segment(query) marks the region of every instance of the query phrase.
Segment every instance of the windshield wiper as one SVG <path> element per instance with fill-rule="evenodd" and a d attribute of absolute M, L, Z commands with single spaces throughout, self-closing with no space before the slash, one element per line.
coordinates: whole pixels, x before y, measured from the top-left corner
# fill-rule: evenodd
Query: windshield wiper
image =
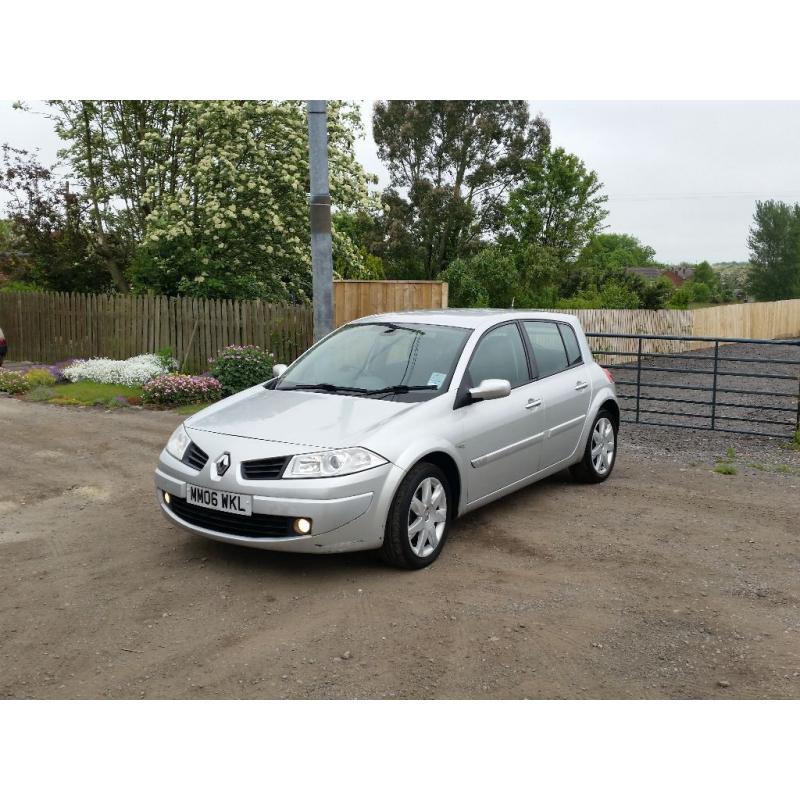
<path fill-rule="evenodd" d="M 282 387 L 278 389 L 282 391 L 305 390 L 317 390 L 335 393 L 343 392 L 348 393 L 366 394 L 370 391 L 359 387 L 341 386 L 328 383 L 317 383 L 315 384 L 297 384 L 292 386 Z"/>
<path fill-rule="evenodd" d="M 438 390 L 439 386 L 431 384 L 426 385 L 396 385 L 384 387 L 380 389 L 364 390 L 364 393 L 369 395 L 382 394 L 402 394 L 414 391 Z"/>
<path fill-rule="evenodd" d="M 391 322 L 380 321 L 382 322 L 367 323 L 386 327 L 392 331 L 397 330 L 403 330 L 411 332 L 420 335 L 424 336 L 425 332 L 421 330 L 406 326 Z"/>

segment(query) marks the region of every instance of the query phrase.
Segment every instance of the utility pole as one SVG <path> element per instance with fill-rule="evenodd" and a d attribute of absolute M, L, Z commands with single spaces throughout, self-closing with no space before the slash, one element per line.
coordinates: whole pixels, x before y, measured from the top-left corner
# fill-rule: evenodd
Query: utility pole
<path fill-rule="evenodd" d="M 307 101 L 307 108 L 309 139 L 310 203 L 310 215 L 313 281 L 314 340 L 317 341 L 333 330 L 333 283 L 331 217 L 331 200 L 329 190 L 327 122 L 327 101 Z"/>

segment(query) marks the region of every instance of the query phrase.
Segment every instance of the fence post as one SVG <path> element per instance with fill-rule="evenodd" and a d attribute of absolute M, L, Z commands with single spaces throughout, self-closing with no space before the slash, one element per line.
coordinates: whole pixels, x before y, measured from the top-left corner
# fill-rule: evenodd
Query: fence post
<path fill-rule="evenodd" d="M 798 390 L 797 403 L 796 424 L 796 431 L 800 432 L 800 377 L 798 380 Z"/>
<path fill-rule="evenodd" d="M 641 371 L 642 349 L 642 345 L 643 341 L 640 335 L 638 339 L 637 366 L 637 378 L 636 411 L 636 422 L 638 423 L 640 419 L 640 403 L 641 381 Z"/>
<path fill-rule="evenodd" d="M 719 347 L 719 340 L 716 340 L 714 350 L 714 369 L 713 376 L 712 399 L 712 405 L 711 428 L 713 430 L 715 429 L 716 415 L 716 401 L 717 391 L 718 369 Z"/>

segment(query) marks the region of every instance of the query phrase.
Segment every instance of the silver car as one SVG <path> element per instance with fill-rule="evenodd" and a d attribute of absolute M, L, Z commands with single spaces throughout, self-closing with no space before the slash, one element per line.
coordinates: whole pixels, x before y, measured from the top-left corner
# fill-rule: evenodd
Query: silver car
<path fill-rule="evenodd" d="M 212 539 L 255 548 L 318 553 L 379 549 L 385 560 L 401 568 L 422 568 L 440 554 L 451 524 L 459 516 L 568 467 L 583 481 L 602 482 L 610 476 L 615 460 L 619 410 L 612 375 L 594 361 L 578 319 L 571 315 L 520 311 L 444 310 L 382 314 L 356 320 L 325 337 L 288 367 L 276 365 L 274 379 L 230 397 L 190 417 L 173 434 L 161 454 L 155 476 L 159 505 L 168 518 L 181 528 Z"/>

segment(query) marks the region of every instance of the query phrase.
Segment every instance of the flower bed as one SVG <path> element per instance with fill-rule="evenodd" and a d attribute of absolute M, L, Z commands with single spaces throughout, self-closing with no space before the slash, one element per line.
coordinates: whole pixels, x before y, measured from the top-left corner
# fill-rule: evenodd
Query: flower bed
<path fill-rule="evenodd" d="M 54 386 L 58 381 L 56 376 L 50 368 L 44 367 L 35 367 L 27 370 L 24 374 L 28 382 L 31 387 L 38 386 Z"/>
<path fill-rule="evenodd" d="M 118 384 L 130 387 L 142 386 L 156 377 L 168 374 L 170 369 L 164 358 L 156 354 L 144 354 L 124 360 L 115 360 L 104 358 L 98 358 L 76 361 L 71 365 L 64 368 L 63 373 L 69 381 L 74 382 L 83 380 L 106 384 Z"/>
<path fill-rule="evenodd" d="M 203 403 L 214 402 L 222 397 L 222 387 L 219 381 L 212 377 L 175 374 L 158 376 L 146 383 L 142 388 L 142 398 L 145 403 L 161 405 L 186 405 L 196 403 Z"/>

